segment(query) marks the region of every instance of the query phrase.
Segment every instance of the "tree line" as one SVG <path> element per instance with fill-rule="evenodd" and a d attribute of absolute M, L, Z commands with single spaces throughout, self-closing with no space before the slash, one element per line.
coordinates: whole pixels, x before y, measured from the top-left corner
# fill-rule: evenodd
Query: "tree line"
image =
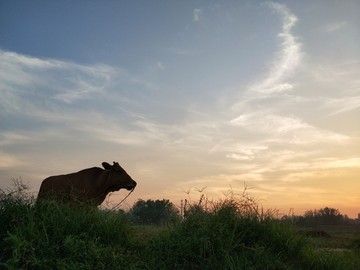
<path fill-rule="evenodd" d="M 179 210 L 173 203 L 166 199 L 158 200 L 145 200 L 139 199 L 128 212 L 131 219 L 134 223 L 141 225 L 154 225 L 159 226 L 167 224 L 169 222 L 181 219 L 182 215 Z M 332 225 L 349 225 L 357 222 L 355 220 L 351 219 L 346 215 L 341 214 L 338 209 L 327 207 L 319 209 L 309 210 L 302 215 L 297 216 L 293 215 L 286 215 L 281 218 L 283 220 L 289 220 L 298 226 L 303 226 Z M 194 204 L 192 208 L 197 207 Z M 191 208 L 187 210 L 191 212 Z"/>
<path fill-rule="evenodd" d="M 305 211 L 304 215 L 296 216 L 283 216 L 282 219 L 287 220 L 292 220 L 295 224 L 299 226 L 310 227 L 322 225 L 349 225 L 354 224 L 360 222 L 350 218 L 346 215 L 341 214 L 338 209 L 328 207 L 324 207 L 324 208 Z"/>

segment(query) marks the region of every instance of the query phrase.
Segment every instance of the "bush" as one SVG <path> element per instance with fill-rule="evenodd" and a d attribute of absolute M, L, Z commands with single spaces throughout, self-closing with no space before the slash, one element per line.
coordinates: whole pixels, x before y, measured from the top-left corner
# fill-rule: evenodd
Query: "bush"
<path fill-rule="evenodd" d="M 151 225 L 162 226 L 168 223 L 168 222 L 175 221 L 179 218 L 179 214 L 177 208 L 168 200 L 162 199 L 164 200 L 148 200 L 146 201 L 142 200 L 138 200 L 130 210 L 129 213 L 132 220 L 135 224 L 142 225 Z"/>
<path fill-rule="evenodd" d="M 186 214 L 184 221 L 174 226 L 166 233 L 153 240 L 147 250 L 146 257 L 153 259 L 147 263 L 151 269 L 166 269 L 171 265 L 175 269 L 289 269 L 289 266 L 297 264 L 307 246 L 307 242 L 288 225 L 277 221 L 267 214 L 259 213 L 259 209 L 253 200 L 247 197 L 243 197 L 239 200 L 232 198 L 211 205 L 211 209 L 206 211 L 202 205 L 194 205 L 190 207 Z"/>

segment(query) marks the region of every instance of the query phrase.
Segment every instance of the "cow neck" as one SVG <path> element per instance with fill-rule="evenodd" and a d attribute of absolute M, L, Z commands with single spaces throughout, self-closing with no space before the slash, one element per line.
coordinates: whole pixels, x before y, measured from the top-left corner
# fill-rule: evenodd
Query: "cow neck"
<path fill-rule="evenodd" d="M 110 170 L 106 170 L 107 172 L 106 181 L 106 185 L 108 188 L 108 184 L 110 183 L 110 178 L 112 171 Z"/>
<path fill-rule="evenodd" d="M 98 188 L 98 190 L 100 190 L 105 193 L 107 191 L 108 187 L 109 180 L 111 173 L 111 171 L 109 170 L 104 170 L 102 174 L 102 176 L 99 180 L 97 184 Z"/>

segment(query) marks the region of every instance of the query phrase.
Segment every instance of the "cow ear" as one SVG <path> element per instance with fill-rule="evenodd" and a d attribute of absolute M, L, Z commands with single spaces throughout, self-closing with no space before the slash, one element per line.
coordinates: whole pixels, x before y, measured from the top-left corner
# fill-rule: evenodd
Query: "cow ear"
<path fill-rule="evenodd" d="M 113 164 L 114 162 L 113 167 L 114 169 L 121 170 L 122 169 L 118 162 L 115 162 L 114 160 Z"/>
<path fill-rule="evenodd" d="M 103 162 L 102 165 L 103 166 L 105 170 L 111 170 L 112 166 L 108 163 L 107 162 Z"/>

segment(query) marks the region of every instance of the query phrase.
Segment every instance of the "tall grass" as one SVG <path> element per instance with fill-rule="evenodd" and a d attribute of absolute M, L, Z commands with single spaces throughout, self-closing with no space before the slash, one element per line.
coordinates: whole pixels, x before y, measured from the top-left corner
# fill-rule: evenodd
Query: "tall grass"
<path fill-rule="evenodd" d="M 152 241 L 147 250 L 147 257 L 152 259 L 149 263 L 149 269 L 168 269 L 170 265 L 175 269 L 294 269 L 301 263 L 304 251 L 308 248 L 306 240 L 295 232 L 292 227 L 273 219 L 269 213 L 263 213 L 252 198 L 243 195 L 241 198 L 230 197 L 225 200 L 209 205 L 208 201 L 204 204 L 200 203 L 190 206 L 186 214 L 184 221 L 171 227 L 167 233 L 161 235 Z"/>
<path fill-rule="evenodd" d="M 124 251 L 130 246 L 129 238 L 131 227 L 125 216 L 113 212 L 99 211 L 95 209 L 75 209 L 67 205 L 60 205 L 52 201 L 46 201 L 34 203 L 33 199 L 18 193 L 2 193 L 0 197 L 0 219 L 1 223 L 0 234 L 1 238 L 0 251 L 0 269 L 116 269 L 120 267 L 127 267 L 131 256 Z"/>
<path fill-rule="evenodd" d="M 263 212 L 255 200 L 242 193 L 241 197 L 229 196 L 225 199 L 217 202 L 210 202 L 202 196 L 198 203 L 187 204 L 185 216 L 181 222 L 177 221 L 160 229 L 140 227 L 131 224 L 126 213 L 85 208 L 74 208 L 49 201 L 34 203 L 34 199 L 27 195 L 23 188 L 18 188 L 14 191 L 0 192 L 0 269 L 339 269 L 360 269 L 353 253 L 336 254 L 317 251 L 305 237 L 297 232 L 291 224 L 284 223 L 274 218 L 270 212 Z"/>

